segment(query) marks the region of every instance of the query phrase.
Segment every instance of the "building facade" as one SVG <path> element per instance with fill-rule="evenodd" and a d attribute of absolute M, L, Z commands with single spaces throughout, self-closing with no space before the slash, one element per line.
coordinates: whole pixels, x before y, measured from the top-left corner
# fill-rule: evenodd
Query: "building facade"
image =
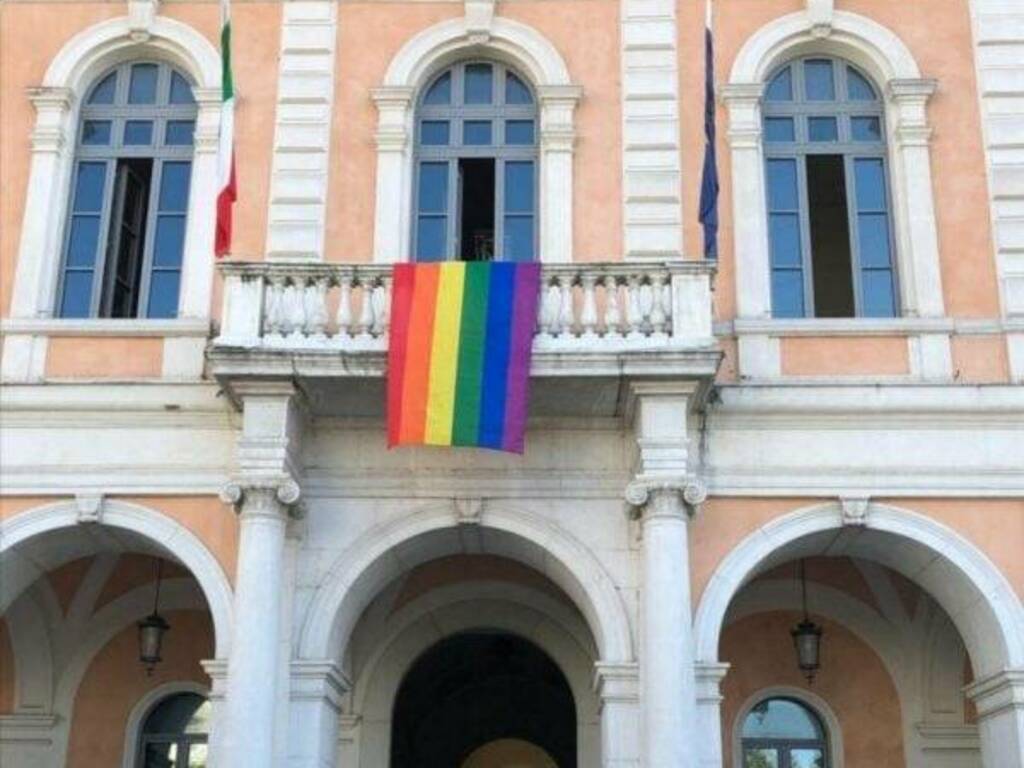
<path fill-rule="evenodd" d="M 3 385 L 0 478 L 0 765 L 22 768 L 104 766 L 558 768 L 1024 768 L 1024 5 L 1016 0 L 715 0 L 713 19 L 720 227 L 718 260 L 704 260 L 697 212 L 704 155 L 705 3 L 698 0 L 238 0 L 231 7 L 238 191 L 230 256 L 213 258 L 221 97 L 219 5 L 201 0 L 0 2 L 0 247 Z M 520 456 L 471 448 L 386 448 L 385 388 L 392 264 L 450 259 L 541 262 L 526 451 Z M 791 631 L 807 619 L 820 630 L 820 666 L 810 681 L 798 666 Z M 170 625 L 150 674 L 141 663 L 137 624 L 156 613 Z"/>

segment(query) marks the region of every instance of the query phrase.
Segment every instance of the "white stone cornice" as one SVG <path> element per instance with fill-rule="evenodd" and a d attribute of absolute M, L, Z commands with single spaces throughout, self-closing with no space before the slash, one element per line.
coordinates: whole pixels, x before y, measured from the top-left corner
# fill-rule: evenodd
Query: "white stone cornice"
<path fill-rule="evenodd" d="M 323 701 L 340 715 L 342 698 L 353 687 L 351 682 L 333 660 L 293 660 L 290 664 L 290 696 L 291 700 Z"/>
<path fill-rule="evenodd" d="M 608 702 L 635 703 L 639 701 L 639 671 L 637 662 L 615 662 L 597 661 L 594 666 L 593 689 L 597 694 L 603 705 Z"/>
<path fill-rule="evenodd" d="M 974 682 L 964 688 L 964 692 L 976 706 L 979 720 L 983 720 L 1003 713 L 1009 710 L 1024 710 L 1024 669 L 1008 669 Z"/>

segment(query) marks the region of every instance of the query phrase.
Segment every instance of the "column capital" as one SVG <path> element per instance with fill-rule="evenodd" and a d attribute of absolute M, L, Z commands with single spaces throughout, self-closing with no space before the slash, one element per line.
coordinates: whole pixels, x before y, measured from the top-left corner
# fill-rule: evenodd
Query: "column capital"
<path fill-rule="evenodd" d="M 290 661 L 290 699 L 296 700 L 324 701 L 336 712 L 340 714 L 342 707 L 341 702 L 343 697 L 352 687 L 351 682 L 332 659 L 302 659 Z"/>
<path fill-rule="evenodd" d="M 200 664 L 205 672 L 210 678 L 211 682 L 209 699 L 219 700 L 224 698 L 226 692 L 228 668 L 228 659 L 215 658 L 215 659 L 202 660 Z"/>
<path fill-rule="evenodd" d="M 605 702 L 634 703 L 639 702 L 639 670 L 637 662 L 619 662 L 597 661 L 595 665 L 592 687 L 604 706 Z"/>
<path fill-rule="evenodd" d="M 1009 710 L 1024 710 L 1024 669 L 1007 669 L 976 681 L 965 687 L 964 692 L 976 706 L 979 721 L 1001 714 Z"/>
<path fill-rule="evenodd" d="M 704 481 L 694 475 L 674 479 L 637 477 L 626 486 L 624 497 L 634 514 L 646 519 L 656 516 L 680 517 L 685 514 L 691 518 L 695 515 L 707 497 L 707 489 Z M 659 503 L 662 499 L 676 504 Z"/>
<path fill-rule="evenodd" d="M 247 477 L 235 478 L 226 483 L 221 490 L 219 496 L 224 503 L 231 504 L 240 515 L 247 517 L 279 517 L 283 511 L 293 518 L 302 518 L 303 510 L 300 502 L 301 487 L 291 475 L 285 474 L 277 476 Z"/>
<path fill-rule="evenodd" d="M 695 662 L 694 667 L 698 703 L 706 703 L 719 702 L 723 699 L 719 687 L 729 670 L 731 665 L 724 662 Z"/>

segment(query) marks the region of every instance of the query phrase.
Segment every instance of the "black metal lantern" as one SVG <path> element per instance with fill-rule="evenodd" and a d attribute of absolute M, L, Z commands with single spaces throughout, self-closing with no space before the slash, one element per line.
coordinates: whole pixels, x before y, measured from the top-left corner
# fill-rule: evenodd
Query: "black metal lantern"
<path fill-rule="evenodd" d="M 161 661 L 161 650 L 163 635 L 170 627 L 166 620 L 159 614 L 158 609 L 162 571 L 162 559 L 157 560 L 157 574 L 153 612 L 148 616 L 138 623 L 139 657 L 140 662 L 144 665 L 147 675 L 151 675 L 156 664 Z"/>
<path fill-rule="evenodd" d="M 807 608 L 806 577 L 804 561 L 800 560 L 800 575 L 802 594 L 803 620 L 793 628 L 791 632 L 797 656 L 798 665 L 809 684 L 813 684 L 815 676 L 820 667 L 820 645 L 823 632 L 822 628 L 810 620 Z"/>

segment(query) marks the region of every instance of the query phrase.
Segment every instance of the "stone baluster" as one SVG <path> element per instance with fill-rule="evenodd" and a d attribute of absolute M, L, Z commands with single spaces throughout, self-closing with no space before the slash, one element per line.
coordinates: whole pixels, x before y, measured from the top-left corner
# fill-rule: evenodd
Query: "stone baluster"
<path fill-rule="evenodd" d="M 360 279 L 359 286 L 361 290 L 360 294 L 360 311 L 358 320 L 356 324 L 356 335 L 364 337 L 369 336 L 374 323 L 374 312 L 372 298 L 372 287 L 367 279 Z"/>
<path fill-rule="evenodd" d="M 596 297 L 595 293 L 596 275 L 592 272 L 587 271 L 582 274 L 580 279 L 583 295 L 583 302 L 580 320 L 583 335 L 591 337 L 596 334 L 598 319 Z"/>
<path fill-rule="evenodd" d="M 288 285 L 285 290 L 287 316 L 286 325 L 286 334 L 298 333 L 302 333 L 305 326 L 305 310 L 303 304 L 303 291 L 298 281 L 292 280 Z"/>
<path fill-rule="evenodd" d="M 626 286 L 627 298 L 627 335 L 634 336 L 641 334 L 642 324 L 642 314 L 640 300 L 640 293 L 639 276 L 635 273 L 630 275 Z"/>
<path fill-rule="evenodd" d="M 351 335 L 351 328 L 353 320 L 351 289 L 351 278 L 343 272 L 339 278 L 339 301 L 336 313 L 336 317 L 337 333 L 339 337 L 347 337 Z"/>
<path fill-rule="evenodd" d="M 617 278 L 613 276 L 609 276 L 604 279 L 605 291 L 605 298 L 604 331 L 606 335 L 621 336 L 622 314 L 620 307 L 620 287 Z"/>
<path fill-rule="evenodd" d="M 573 335 L 574 325 L 575 323 L 573 301 L 573 278 L 561 274 L 558 278 L 560 290 L 560 302 L 557 326 L 560 334 L 569 335 Z"/>
<path fill-rule="evenodd" d="M 280 293 L 276 284 L 270 277 L 263 278 L 265 286 L 264 293 L 264 306 L 261 321 L 261 331 L 263 335 L 268 335 L 276 332 L 275 327 L 275 318 L 280 297 Z"/>
<path fill-rule="evenodd" d="M 559 289 L 554 282 L 549 282 L 542 292 L 539 310 L 539 327 L 542 336 L 552 336 L 557 335 L 557 320 L 561 301 Z"/>
<path fill-rule="evenodd" d="M 665 333 L 671 335 L 672 331 L 672 316 L 673 300 L 672 279 L 670 274 L 664 274 L 663 281 L 661 287 L 661 295 L 662 299 L 661 304 L 664 316 L 664 329 Z"/>
<path fill-rule="evenodd" d="M 661 274 L 655 274 L 650 280 L 651 308 L 649 318 L 652 332 L 659 333 L 664 330 L 666 317 L 663 304 L 663 287 Z"/>
<path fill-rule="evenodd" d="M 305 330 L 308 335 L 322 337 L 326 335 L 327 321 L 326 299 L 327 281 L 325 277 L 314 277 L 308 282 L 305 289 L 305 308 L 306 326 Z"/>
<path fill-rule="evenodd" d="M 390 320 L 391 277 L 385 277 L 373 287 L 371 296 L 373 309 L 373 320 L 372 334 L 376 337 L 384 336 L 388 333 Z"/>
<path fill-rule="evenodd" d="M 638 330 L 645 335 L 650 335 L 652 328 L 652 320 L 651 316 L 654 306 L 654 293 L 651 285 L 649 281 L 642 281 L 639 286 L 639 305 L 640 313 L 638 319 Z"/>

